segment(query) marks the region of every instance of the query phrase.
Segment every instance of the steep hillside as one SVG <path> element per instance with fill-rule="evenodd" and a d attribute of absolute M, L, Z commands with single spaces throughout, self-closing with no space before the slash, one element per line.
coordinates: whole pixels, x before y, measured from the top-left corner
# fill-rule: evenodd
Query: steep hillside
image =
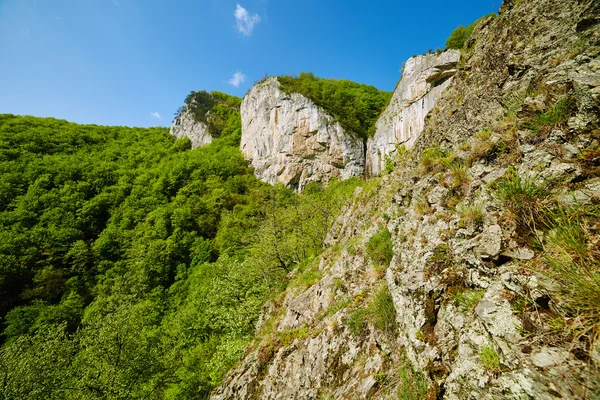
<path fill-rule="evenodd" d="M 305 285 L 292 285 L 265 310 L 253 346 L 212 397 L 216 399 L 423 398 L 466 399 L 494 398 L 591 399 L 599 396 L 600 254 L 599 250 L 600 198 L 600 4 L 595 1 L 522 0 L 505 2 L 498 17 L 481 20 L 466 44 L 452 84 L 434 108 L 412 150 L 397 152 L 394 171 L 383 178 L 377 189 L 357 191 L 328 234 L 326 252 L 313 264 L 319 279 Z"/>
<path fill-rule="evenodd" d="M 287 274 L 320 254 L 327 230 L 347 199 L 361 182 L 356 179 L 330 183 L 326 190 L 314 183 L 299 195 L 280 185 L 273 187 L 258 181 L 239 150 L 240 124 L 239 113 L 218 125 L 211 143 L 191 151 L 188 138 L 175 140 L 163 127 L 146 129 L 73 124 L 53 119 L 0 114 L 0 400 L 89 399 L 195 399 L 208 397 L 250 342 L 263 304 L 287 285 Z"/>

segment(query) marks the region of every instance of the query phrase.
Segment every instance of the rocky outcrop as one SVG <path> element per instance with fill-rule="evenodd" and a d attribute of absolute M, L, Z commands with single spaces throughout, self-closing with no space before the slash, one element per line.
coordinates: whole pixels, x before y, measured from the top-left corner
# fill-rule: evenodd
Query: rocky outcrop
<path fill-rule="evenodd" d="M 346 132 L 337 121 L 308 99 L 297 93 L 287 94 L 281 90 L 277 77 L 272 77 L 253 87 L 243 100 L 241 107 L 242 128 L 241 151 L 251 163 L 257 177 L 263 181 L 273 184 L 280 182 L 299 191 L 311 181 L 327 182 L 333 178 L 345 179 L 355 176 L 362 176 L 364 169 L 364 152 L 361 140 L 350 132 Z"/>
<path fill-rule="evenodd" d="M 398 84 L 388 106 L 377 121 L 375 134 L 367 141 L 366 161 L 367 175 L 376 177 L 384 167 L 385 157 L 394 153 L 398 145 L 403 145 L 408 148 L 412 147 L 418 137 L 423 130 L 427 114 L 432 110 L 444 91 L 450 85 L 461 53 L 457 50 L 451 50 L 438 54 L 430 54 L 412 57 L 404 65 L 401 79 Z"/>
<path fill-rule="evenodd" d="M 209 131 L 207 124 L 195 120 L 192 114 L 188 109 L 189 105 L 185 105 L 175 119 L 170 129 L 170 134 L 179 139 L 180 138 L 186 137 L 190 139 L 192 145 L 192 149 L 198 148 L 211 142 L 213 138 Z"/>
<path fill-rule="evenodd" d="M 213 395 L 214 399 L 388 399 L 409 393 L 412 398 L 475 399 L 595 399 L 600 392 L 600 378 L 596 363 L 600 357 L 597 342 L 580 337 L 579 315 L 567 312 L 559 284 L 539 268 L 551 254 L 522 234 L 517 218 L 499 199 L 493 184 L 513 174 L 547 184 L 549 200 L 580 206 L 600 203 L 600 168 L 597 154 L 600 143 L 600 7 L 597 1 L 564 0 L 506 1 L 501 17 L 483 20 L 475 29 L 453 83 L 428 118 L 410 153 L 372 190 L 358 191 L 334 224 L 327 238 L 327 248 L 315 265 L 320 279 L 308 287 L 293 286 L 264 313 L 272 329 L 261 335 Z M 390 232 L 393 257 L 383 272 L 370 256 L 369 238 L 386 228 Z M 384 288 L 391 294 L 396 319 L 384 329 L 371 318 L 360 319 L 361 315 L 377 312 L 377 293 Z M 434 169 L 419 156 L 426 148 L 446 151 Z M 598 229 L 596 221 L 590 226 L 588 246 L 598 246 Z M 562 119 L 548 122 L 556 104 L 561 105 Z"/>

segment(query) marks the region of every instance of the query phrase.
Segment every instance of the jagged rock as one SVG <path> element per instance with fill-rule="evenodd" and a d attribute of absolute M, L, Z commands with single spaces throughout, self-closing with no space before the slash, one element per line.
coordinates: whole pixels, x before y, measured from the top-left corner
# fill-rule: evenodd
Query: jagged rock
<path fill-rule="evenodd" d="M 454 75 L 453 82 L 437 104 L 439 118 L 426 119 L 424 133 L 417 138 L 407 164 L 385 176 L 376 190 L 357 190 L 331 229 L 318 267 L 323 278 L 309 288 L 291 289 L 285 298 L 275 331 L 303 326 L 310 334 L 278 349 L 270 360 L 260 360 L 261 348 L 270 342 L 264 341 L 249 352 L 212 396 L 216 399 L 378 399 L 398 398 L 398 371 L 409 361 L 430 387 L 427 397 L 449 400 L 525 398 L 538 399 L 595 399 L 600 391 L 600 381 L 596 367 L 564 342 L 564 332 L 553 333 L 544 317 L 567 316 L 565 306 L 553 302 L 551 294 L 560 292 L 560 282 L 539 272 L 533 275 L 519 260 L 543 261 L 543 249 L 537 254 L 520 246 L 521 239 L 510 221 L 515 218 L 495 200 L 493 185 L 481 184 L 464 195 L 464 204 L 482 204 L 483 227 L 466 223 L 459 210 L 442 202 L 444 188 L 439 175 L 418 175 L 418 152 L 437 144 L 457 154 L 459 149 L 485 127 L 491 129 L 507 122 L 508 111 L 517 112 L 521 105 L 511 108 L 515 98 L 521 102 L 531 88 L 547 93 L 546 107 L 573 90 L 572 76 L 594 59 L 568 56 L 580 39 L 574 29 L 581 20 L 598 17 L 598 2 L 571 0 L 539 0 L 504 3 L 502 16 L 478 25 L 465 52 L 464 66 Z M 558 179 L 551 189 L 560 198 L 576 187 L 574 202 L 596 202 L 600 192 L 600 178 L 576 170 L 554 150 L 568 145 L 575 154 L 597 144 L 592 118 L 585 125 L 579 124 L 563 135 L 557 133 L 532 144 L 521 142 L 517 157 L 504 164 L 480 160 L 468 169 L 469 178 L 495 182 L 510 165 L 520 177 L 579 176 L 574 187 Z M 354 313 L 369 307 L 371 295 L 386 286 L 393 301 L 397 325 L 391 334 L 385 336 L 371 321 L 364 332 L 351 332 L 349 326 Z M 383 280 L 366 254 L 368 239 L 385 227 L 390 232 L 394 255 Z M 525 298 L 536 303 L 535 310 L 518 312 L 515 300 Z M 435 202 L 431 208 L 417 213 L 417 198 Z M 483 349 L 497 354 L 497 364 L 484 362 Z M 590 357 L 599 360 L 598 345 Z M 352 253 L 345 247 L 350 240 L 353 245 Z M 600 25 L 588 30 L 600 33 Z M 556 72 L 557 80 L 546 79 Z M 345 290 L 331 288 L 339 283 Z M 600 229 L 589 227 L 593 235 Z"/>
<path fill-rule="evenodd" d="M 256 84 L 244 98 L 241 107 L 242 128 L 241 151 L 254 167 L 256 176 L 263 181 L 273 184 L 280 182 L 287 186 L 300 190 L 312 181 L 327 182 L 333 178 L 345 179 L 363 174 L 364 166 L 364 155 L 362 142 L 357 136 L 345 131 L 337 121 L 309 99 L 298 93 L 287 94 L 281 90 L 277 77 L 271 77 L 263 82 Z"/>
<path fill-rule="evenodd" d="M 532 354 L 531 358 L 534 365 L 541 368 L 548 367 L 561 364 L 569 358 L 569 352 L 561 349 L 556 349 L 544 347 L 539 352 Z"/>
<path fill-rule="evenodd" d="M 460 57 L 460 52 L 456 50 L 450 50 L 439 54 L 429 54 L 410 58 L 405 64 L 402 77 L 387 108 L 378 119 L 374 136 L 367 141 L 367 157 L 366 166 L 368 175 L 377 176 L 384 167 L 385 156 L 393 153 L 398 145 L 404 144 L 407 148 L 411 147 L 423 129 L 426 115 L 432 110 L 444 91 L 450 84 Z"/>
<path fill-rule="evenodd" d="M 481 257 L 486 258 L 495 258 L 499 255 L 502 248 L 502 243 L 503 239 L 501 226 L 497 225 L 493 225 L 488 228 L 481 234 L 479 243 L 478 252 Z"/>
<path fill-rule="evenodd" d="M 181 112 L 175 119 L 170 129 L 170 134 L 177 138 L 189 137 L 192 145 L 192 149 L 198 148 L 211 142 L 214 138 L 210 134 L 207 125 L 200 121 L 195 121 L 193 115 L 188 110 L 187 106 L 184 106 Z"/>

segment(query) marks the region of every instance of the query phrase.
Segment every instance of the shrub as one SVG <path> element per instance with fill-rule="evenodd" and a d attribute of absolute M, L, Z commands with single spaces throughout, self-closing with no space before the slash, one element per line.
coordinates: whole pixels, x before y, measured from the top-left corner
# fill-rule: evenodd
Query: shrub
<path fill-rule="evenodd" d="M 277 333 L 279 340 L 280 345 L 286 347 L 290 345 L 297 339 L 302 340 L 310 336 L 310 332 L 307 328 L 303 326 L 304 327 L 290 329 L 281 331 Z"/>
<path fill-rule="evenodd" d="M 185 104 L 188 112 L 190 112 L 196 122 L 201 122 L 206 124 L 210 133 L 214 137 L 221 137 L 222 131 L 232 124 L 235 119 L 239 119 L 239 111 L 242 99 L 220 92 L 214 91 L 209 93 L 203 90 L 199 91 L 193 91 L 185 98 Z M 178 113 L 179 115 L 183 109 L 180 109 Z"/>
<path fill-rule="evenodd" d="M 497 15 L 493 13 L 482 17 L 466 27 L 459 25 L 450 35 L 446 42 L 446 49 L 462 49 L 467 41 L 469 40 L 475 27 L 476 27 L 479 22 L 486 18 L 490 17 L 494 17 Z"/>
<path fill-rule="evenodd" d="M 377 328 L 387 334 L 392 334 L 395 330 L 397 326 L 396 319 L 396 313 L 392 297 L 386 285 L 382 285 L 370 298 L 368 307 L 355 309 L 350 315 L 347 321 L 348 328 L 353 335 L 358 336 L 364 333 L 369 322 Z"/>
<path fill-rule="evenodd" d="M 463 204 L 458 206 L 457 209 L 461 218 L 459 225 L 461 227 L 472 226 L 470 227 L 479 228 L 483 226 L 484 220 L 483 205 L 478 203 L 473 203 L 475 204 L 465 205 Z"/>
<path fill-rule="evenodd" d="M 463 48 L 465 43 L 469 39 L 470 35 L 466 27 L 459 25 L 450 35 L 446 42 L 446 49 L 459 49 Z"/>
<path fill-rule="evenodd" d="M 423 374 L 415 372 L 413 366 L 407 361 L 405 361 L 398 370 L 398 376 L 400 380 L 400 383 L 397 390 L 397 396 L 398 400 L 421 400 L 425 398 L 429 388 L 426 377 Z"/>
<path fill-rule="evenodd" d="M 600 331 L 600 252 L 598 248 L 597 237 L 592 234 L 590 227 L 600 219 L 600 213 L 597 206 L 588 206 L 575 209 L 559 209 L 549 212 L 544 224 L 548 232 L 546 236 L 545 251 L 543 261 L 548 273 L 556 282 L 560 284 L 557 292 L 552 295 L 564 305 L 569 315 L 577 317 L 581 324 L 582 334 L 591 333 L 590 337 L 595 337 Z"/>
<path fill-rule="evenodd" d="M 414 208 L 417 215 L 422 216 L 426 215 L 432 212 L 433 210 L 426 197 L 425 196 L 421 196 L 416 199 L 416 200 Z"/>
<path fill-rule="evenodd" d="M 462 196 L 466 195 L 469 191 L 471 182 L 466 165 L 462 162 L 456 162 L 456 161 L 450 165 L 449 177 L 450 179 L 450 189 L 455 193 Z"/>
<path fill-rule="evenodd" d="M 369 313 L 366 308 L 358 308 L 353 311 L 349 316 L 346 322 L 347 325 L 351 334 L 355 336 L 359 336 L 363 334 L 367 326 L 368 319 Z"/>
<path fill-rule="evenodd" d="M 384 332 L 389 333 L 394 332 L 397 326 L 396 319 L 396 311 L 394 305 L 393 299 L 386 285 L 384 285 L 377 291 L 370 301 L 369 310 L 376 328 Z"/>
<path fill-rule="evenodd" d="M 389 266 L 393 256 L 393 246 L 391 238 L 391 233 L 386 228 L 371 237 L 366 245 L 366 249 L 367 253 L 375 265 L 386 268 Z"/>

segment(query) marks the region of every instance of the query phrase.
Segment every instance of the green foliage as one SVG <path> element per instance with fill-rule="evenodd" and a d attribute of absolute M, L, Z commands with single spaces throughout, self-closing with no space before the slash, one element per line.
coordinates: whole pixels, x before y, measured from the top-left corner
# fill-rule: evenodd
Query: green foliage
<path fill-rule="evenodd" d="M 534 179 L 530 178 L 523 178 L 510 170 L 505 175 L 505 177 L 494 184 L 496 198 L 500 199 L 504 205 L 517 219 L 517 226 L 523 229 L 535 230 L 535 225 L 541 221 L 544 201 L 548 193 L 547 189 L 543 185 L 536 183 Z"/>
<path fill-rule="evenodd" d="M 297 339 L 302 340 L 310 336 L 310 332 L 307 328 L 303 326 L 303 327 L 286 330 L 281 331 L 277 333 L 281 345 L 286 347 L 290 345 Z"/>
<path fill-rule="evenodd" d="M 439 146 L 435 146 L 423 150 L 420 157 L 421 173 L 422 175 L 429 174 L 433 174 L 448 170 L 455 160 L 455 154 L 451 151 L 441 149 Z"/>
<path fill-rule="evenodd" d="M 536 133 L 540 133 L 547 132 L 553 128 L 565 124 L 573 112 L 574 104 L 573 98 L 563 97 L 556 102 L 549 110 L 543 113 L 536 114 L 535 116 L 524 123 L 524 127 Z"/>
<path fill-rule="evenodd" d="M 467 290 L 463 291 L 457 291 L 454 295 L 454 299 L 458 305 L 460 311 L 464 313 L 468 312 L 472 312 L 479 303 L 485 294 L 485 290 Z"/>
<path fill-rule="evenodd" d="M 312 183 L 299 195 L 281 186 L 273 187 L 257 181 L 239 149 L 240 134 L 239 99 L 214 92 L 187 102 L 203 106 L 219 137 L 210 144 L 189 152 L 189 139 L 176 140 L 163 128 L 144 129 L 73 124 L 52 119 L 0 115 L 0 317 L 2 333 L 0 359 L 0 399 L 69 399 L 206 399 L 252 340 L 258 315 L 266 302 L 286 287 L 288 272 L 300 266 L 304 285 L 319 278 L 317 272 L 306 267 L 322 250 L 327 230 L 361 180 L 334 181 L 326 188 Z"/>
<path fill-rule="evenodd" d="M 453 31 L 449 37 L 446 42 L 446 49 L 462 49 L 471 36 L 473 31 L 479 22 L 485 19 L 490 17 L 495 18 L 497 14 L 493 13 L 480 18 L 473 23 L 465 27 L 460 25 Z"/>
<path fill-rule="evenodd" d="M 481 228 L 484 223 L 484 208 L 482 204 L 478 203 L 473 203 L 469 204 L 458 204 L 457 209 L 461 218 L 459 225 L 460 227 L 464 227 L 468 226 L 476 228 Z"/>
<path fill-rule="evenodd" d="M 409 361 L 404 361 L 398 369 L 398 377 L 400 380 L 397 391 L 397 396 L 398 400 L 420 400 L 425 399 L 429 389 L 427 379 L 423 374 L 415 372 L 413 367 Z"/>
<path fill-rule="evenodd" d="M 365 331 L 369 323 L 373 324 L 376 328 L 387 334 L 393 334 L 397 327 L 396 314 L 393 299 L 386 285 L 381 285 L 379 289 L 370 296 L 369 302 L 367 307 L 358 308 L 352 311 L 346 322 L 350 332 L 356 336 L 362 335 Z"/>
<path fill-rule="evenodd" d="M 289 94 L 295 92 L 306 96 L 329 113 L 337 118 L 344 129 L 359 136 L 360 138 L 365 139 L 374 133 L 375 124 L 380 114 L 388 103 L 392 93 L 379 90 L 372 86 L 357 83 L 346 80 L 338 80 L 317 78 L 311 73 L 302 72 L 297 78 L 286 76 L 278 77 L 282 90 Z"/>
<path fill-rule="evenodd" d="M 600 211 L 597 206 L 589 205 L 576 208 L 558 208 L 548 211 L 543 227 L 547 231 L 543 261 L 547 269 L 545 273 L 551 276 L 559 284 L 559 290 L 552 295 L 564 305 L 570 316 L 576 316 L 582 325 L 577 327 L 583 333 L 591 332 L 590 337 L 594 338 L 600 331 L 600 255 L 598 251 L 597 240 L 592 233 L 592 227 L 600 218 Z"/>
<path fill-rule="evenodd" d="M 397 327 L 396 318 L 396 311 L 394 305 L 393 299 L 386 285 L 383 285 L 372 297 L 368 308 L 371 315 L 373 323 L 377 329 L 389 334 L 393 333 Z"/>
<path fill-rule="evenodd" d="M 469 29 L 461 25 L 459 25 L 450 35 L 446 42 L 446 49 L 462 49 L 467 40 L 470 38 L 470 34 Z"/>
<path fill-rule="evenodd" d="M 383 230 L 373 235 L 366 244 L 366 249 L 367 253 L 375 265 L 387 268 L 392 260 L 393 254 L 393 244 L 391 238 L 391 233 L 386 229 Z"/>
<path fill-rule="evenodd" d="M 241 103 L 241 99 L 221 92 L 214 91 L 209 93 L 203 90 L 199 91 L 193 91 L 185 98 L 185 107 L 192 115 L 195 121 L 207 124 L 209 132 L 213 137 L 230 134 L 227 130 L 234 126 L 239 118 L 239 110 Z M 181 113 L 182 109 L 177 112 Z"/>
<path fill-rule="evenodd" d="M 500 372 L 500 363 L 499 356 L 497 352 L 492 345 L 484 345 L 481 350 L 480 355 L 480 359 L 487 371 L 494 373 Z"/>

